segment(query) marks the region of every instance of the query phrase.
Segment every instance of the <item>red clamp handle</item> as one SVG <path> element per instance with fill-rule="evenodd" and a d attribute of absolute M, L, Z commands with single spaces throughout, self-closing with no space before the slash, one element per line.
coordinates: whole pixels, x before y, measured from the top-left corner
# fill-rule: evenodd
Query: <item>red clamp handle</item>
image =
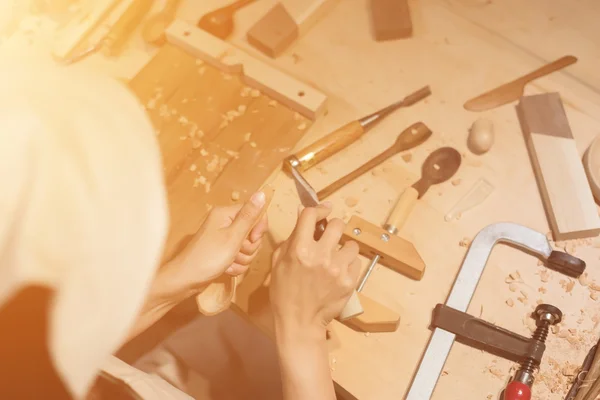
<path fill-rule="evenodd" d="M 531 400 L 531 391 L 530 387 L 523 383 L 518 381 L 511 381 L 507 386 L 504 393 L 504 400 Z"/>

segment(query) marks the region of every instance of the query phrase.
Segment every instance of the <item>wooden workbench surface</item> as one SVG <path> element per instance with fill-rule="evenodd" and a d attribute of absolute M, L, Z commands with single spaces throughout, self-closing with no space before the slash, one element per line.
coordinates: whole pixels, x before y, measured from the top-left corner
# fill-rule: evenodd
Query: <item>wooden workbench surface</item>
<path fill-rule="evenodd" d="M 483 113 L 468 112 L 461 106 L 466 100 L 568 53 L 579 57 L 579 63 L 527 86 L 526 93 L 560 92 L 581 155 L 600 130 L 600 26 L 597 22 L 600 6 L 599 1 L 539 0 L 524 2 L 517 0 L 424 0 L 411 2 L 415 35 L 413 39 L 377 44 L 372 39 L 366 0 L 344 0 L 327 17 L 275 62 L 279 67 L 312 84 L 330 96 L 329 113 L 314 124 L 298 149 L 342 124 L 377 109 L 428 83 L 434 94 L 424 102 L 394 114 L 356 144 L 304 174 L 318 190 L 389 146 L 400 131 L 415 121 L 424 121 L 434 132 L 434 137 L 413 151 L 410 163 L 396 156 L 377 169 L 378 174 L 366 174 L 332 196 L 336 216 L 347 219 L 354 213 L 376 224 L 382 224 L 398 195 L 418 178 L 422 161 L 431 151 L 445 144 L 457 148 L 465 157 L 455 180 L 433 188 L 419 203 L 399 235 L 413 242 L 427 265 L 424 279 L 418 283 L 379 266 L 368 280 L 364 294 L 401 313 L 401 325 L 396 333 L 370 334 L 358 333 L 336 322 L 331 327 L 331 370 L 336 383 L 353 396 L 362 400 L 399 399 L 405 394 L 430 335 L 428 328 L 433 307 L 446 299 L 467 249 L 459 244 L 490 224 L 503 221 L 516 222 L 546 233 L 549 228 L 513 104 Z M 527 316 L 539 300 L 558 306 L 566 316 L 560 333 L 551 336 L 534 392 L 535 398 L 555 400 L 563 398 L 575 364 L 579 365 L 597 337 L 600 309 L 591 288 L 577 282 L 569 292 L 569 279 L 551 271 L 548 277 L 533 257 L 501 245 L 493 253 L 468 312 L 529 337 Z M 511 363 L 455 343 L 433 399 L 497 399 L 509 376 Z M 277 190 L 269 215 L 274 243 L 285 239 L 293 227 L 298 200 L 292 181 L 282 173 L 275 178 Z M 241 289 L 236 306 L 267 331 L 270 327 L 264 309 L 254 310 L 251 296 L 269 267 L 266 255 L 252 270 Z M 491 182 L 496 190 L 483 204 L 464 214 L 459 221 L 444 222 L 444 216 L 481 176 Z M 484 116 L 494 121 L 497 141 L 488 155 L 474 156 L 466 148 L 467 130 L 476 118 Z M 592 239 L 557 243 L 587 262 L 590 281 L 599 281 L 600 241 Z M 130 51 L 120 65 L 93 59 L 87 60 L 126 78 L 133 75 L 150 51 L 139 45 Z M 252 51 L 244 40 L 244 32 L 272 1 L 264 0 L 241 11 L 233 42 Z M 182 18 L 192 21 L 222 1 L 187 1 L 178 12 Z M 505 279 L 517 270 L 523 278 L 513 293 Z M 358 205 L 349 208 L 345 202 L 350 196 L 359 200 Z M 509 298 L 515 303 L 511 308 L 505 303 Z"/>

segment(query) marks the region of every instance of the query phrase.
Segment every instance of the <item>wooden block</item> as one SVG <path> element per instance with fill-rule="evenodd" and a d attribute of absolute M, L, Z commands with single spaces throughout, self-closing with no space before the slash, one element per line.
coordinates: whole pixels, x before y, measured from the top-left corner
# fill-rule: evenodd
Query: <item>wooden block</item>
<path fill-rule="evenodd" d="M 261 19 L 248 31 L 247 36 L 248 42 L 260 51 L 269 56 L 274 58 L 278 56 L 292 43 L 299 37 L 299 27 L 283 5 L 278 3 Z"/>
<path fill-rule="evenodd" d="M 363 332 L 369 332 L 373 333 L 380 332 L 393 332 L 397 330 L 400 322 L 400 315 L 394 311 L 358 292 L 358 297 L 363 308 L 364 312 L 361 314 L 351 319 L 344 321 L 344 324 L 356 330 Z"/>
<path fill-rule="evenodd" d="M 371 13 L 374 33 L 376 41 L 385 41 L 412 37 L 412 24 L 408 0 L 371 0 Z"/>
<path fill-rule="evenodd" d="M 167 41 L 182 48 L 211 65 L 223 71 L 233 74 L 241 74 L 244 82 L 248 85 L 258 89 L 279 102 L 307 117 L 314 120 L 325 112 L 327 98 L 324 94 L 304 83 L 299 81 L 253 57 L 248 54 L 188 23 L 177 20 L 167 29 Z"/>
<path fill-rule="evenodd" d="M 281 2 L 292 17 L 299 29 L 299 35 L 301 36 L 308 32 L 315 24 L 323 18 L 338 4 L 340 0 L 281 0 Z"/>
<path fill-rule="evenodd" d="M 522 97 L 517 110 L 544 205 L 555 240 L 564 240 L 597 236 L 600 232 L 600 220 L 593 197 L 568 121 L 559 93 L 549 93 L 538 95 Z"/>
<path fill-rule="evenodd" d="M 361 255 L 372 257 L 379 254 L 381 258 L 379 262 L 383 265 L 409 277 L 418 280 L 422 279 L 425 269 L 425 265 L 413 244 L 398 236 L 389 234 L 386 230 L 368 222 L 357 216 L 352 216 L 346 227 L 341 240 L 342 244 L 349 240 L 355 240 L 359 245 Z M 382 235 L 387 235 L 388 241 L 382 240 Z"/>

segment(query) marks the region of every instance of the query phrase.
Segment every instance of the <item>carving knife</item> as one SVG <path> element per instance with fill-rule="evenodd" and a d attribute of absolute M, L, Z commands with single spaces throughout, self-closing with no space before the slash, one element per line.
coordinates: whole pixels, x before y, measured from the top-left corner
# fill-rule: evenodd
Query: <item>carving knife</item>
<path fill-rule="evenodd" d="M 577 62 L 577 58 L 573 56 L 565 56 L 541 67 L 521 77 L 474 98 L 468 101 L 464 104 L 464 108 L 471 111 L 483 111 L 495 108 L 517 100 L 523 96 L 525 86 L 527 83 L 573 64 Z"/>
<path fill-rule="evenodd" d="M 319 205 L 318 197 L 315 191 L 299 172 L 292 168 L 291 167 L 290 171 L 294 180 L 298 194 L 302 204 L 306 207 L 314 207 Z M 355 290 L 338 318 L 341 322 L 342 321 L 358 316 L 364 312 L 356 291 Z M 319 240 L 326 228 L 328 220 L 324 219 L 317 222 L 315 229 L 314 239 Z"/>

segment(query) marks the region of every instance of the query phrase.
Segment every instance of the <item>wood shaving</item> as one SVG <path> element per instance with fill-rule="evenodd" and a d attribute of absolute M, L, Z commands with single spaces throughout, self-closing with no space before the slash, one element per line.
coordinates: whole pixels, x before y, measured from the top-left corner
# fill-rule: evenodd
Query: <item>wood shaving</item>
<path fill-rule="evenodd" d="M 546 270 L 545 269 L 541 271 L 539 275 L 542 282 L 546 283 L 548 282 L 550 277 L 550 273 Z"/>
<path fill-rule="evenodd" d="M 256 142 L 250 142 L 249 145 L 254 148 L 258 147 L 257 146 Z"/>
<path fill-rule="evenodd" d="M 206 71 L 206 67 L 204 66 L 201 67 L 197 69 L 199 70 L 197 70 L 199 75 L 204 75 Z"/>
<path fill-rule="evenodd" d="M 250 96 L 251 92 L 252 92 L 252 88 L 246 86 L 242 88 L 240 92 L 240 96 L 245 98 Z"/>
<path fill-rule="evenodd" d="M 182 141 L 188 140 L 186 139 L 189 137 L 186 136 L 181 136 L 178 138 Z"/>
<path fill-rule="evenodd" d="M 186 125 L 190 122 L 189 121 L 186 116 L 180 116 L 178 120 L 179 123 L 185 125 Z"/>
<path fill-rule="evenodd" d="M 452 179 L 451 183 L 453 186 L 457 186 L 461 184 L 462 180 L 463 179 L 458 178 L 453 180 Z"/>
<path fill-rule="evenodd" d="M 277 105 L 277 101 L 273 100 L 271 100 L 268 104 L 269 107 L 276 107 Z"/>
<path fill-rule="evenodd" d="M 537 266 L 543 266 L 544 264 L 545 263 L 541 260 L 538 260 L 537 262 Z"/>
<path fill-rule="evenodd" d="M 204 186 L 205 186 L 205 191 L 206 193 L 210 193 L 211 188 L 211 184 L 210 182 L 206 182 Z"/>
<path fill-rule="evenodd" d="M 558 333 L 558 337 L 564 339 L 565 339 L 569 336 L 569 332 L 566 330 L 560 330 Z"/>
<path fill-rule="evenodd" d="M 357 198 L 350 196 L 345 199 L 345 202 L 346 206 L 351 207 L 351 208 L 356 206 L 357 205 L 359 201 Z"/>
<path fill-rule="evenodd" d="M 306 123 L 302 123 L 296 128 L 301 131 L 302 131 L 306 129 L 307 128 L 307 124 Z"/>
<path fill-rule="evenodd" d="M 197 149 L 201 147 L 202 144 L 201 143 L 199 140 L 194 140 L 196 139 L 192 140 L 192 147 L 193 149 Z"/>
<path fill-rule="evenodd" d="M 197 170 L 197 166 L 196 164 L 191 164 L 193 165 L 190 165 L 189 169 L 192 173 L 193 172 Z"/>
<path fill-rule="evenodd" d="M 551 326 L 551 330 L 553 334 L 557 335 L 560 331 L 560 324 L 555 325 Z"/>
<path fill-rule="evenodd" d="M 200 66 L 204 64 L 204 62 L 202 60 L 198 59 L 196 59 L 195 62 L 197 66 Z"/>
<path fill-rule="evenodd" d="M 594 282 L 593 282 L 589 284 L 589 288 L 594 291 L 600 291 L 600 285 L 599 285 Z"/>
<path fill-rule="evenodd" d="M 442 376 L 447 376 L 449 374 L 448 371 L 444 370 L 442 372 Z"/>
<path fill-rule="evenodd" d="M 489 373 L 496 377 L 500 379 L 504 379 L 504 374 L 499 368 L 495 367 L 490 367 L 488 370 Z"/>
<path fill-rule="evenodd" d="M 245 142 L 249 142 L 252 135 L 252 133 L 251 132 L 247 132 L 244 136 L 244 140 Z"/>
<path fill-rule="evenodd" d="M 528 299 L 528 296 L 526 292 L 522 290 L 520 290 L 520 292 L 525 299 Z"/>
<path fill-rule="evenodd" d="M 531 333 L 535 332 L 537 328 L 536 322 L 532 318 L 526 317 L 525 324 L 527 328 L 528 328 Z"/>
<path fill-rule="evenodd" d="M 200 155 L 204 157 L 210 154 L 208 152 L 206 149 L 202 148 L 200 151 Z"/>
<path fill-rule="evenodd" d="M 294 115 L 294 120 L 298 121 L 302 119 L 303 118 L 301 114 L 297 112 L 295 112 Z"/>
<path fill-rule="evenodd" d="M 240 157 L 239 156 L 239 152 L 231 150 L 227 150 L 226 153 L 230 156 L 236 158 Z"/>
<path fill-rule="evenodd" d="M 526 305 L 528 304 L 528 299 L 523 297 L 518 297 L 517 300 L 523 304 Z"/>
<path fill-rule="evenodd" d="M 364 335 L 365 337 L 369 337 L 370 335 L 370 333 L 369 332 L 365 332 Z"/>
<path fill-rule="evenodd" d="M 240 198 L 240 193 L 237 191 L 233 191 L 231 194 L 231 200 L 236 201 L 238 201 Z"/>
<path fill-rule="evenodd" d="M 509 275 L 512 279 L 516 281 L 520 281 L 521 280 L 521 276 L 519 271 L 518 270 L 514 272 L 509 274 Z"/>
<path fill-rule="evenodd" d="M 514 306 L 514 302 L 512 298 L 511 300 L 510 298 L 506 300 L 506 304 L 510 307 L 513 307 Z"/>
<path fill-rule="evenodd" d="M 412 153 L 406 153 L 401 156 L 401 157 L 406 163 L 410 163 L 412 160 Z"/>
<path fill-rule="evenodd" d="M 518 289 L 518 285 L 515 283 L 513 282 L 509 284 L 509 290 L 512 292 L 516 292 Z"/>
<path fill-rule="evenodd" d="M 565 290 L 567 293 L 571 293 L 575 285 L 575 281 L 569 281 L 567 285 L 565 286 Z"/>
<path fill-rule="evenodd" d="M 459 246 L 461 247 L 465 247 L 465 248 L 469 246 L 470 244 L 470 239 L 466 237 L 465 237 L 459 242 Z"/>
<path fill-rule="evenodd" d="M 578 279 L 580 284 L 585 287 L 586 287 L 590 284 L 587 271 L 586 273 L 585 271 Z"/>
<path fill-rule="evenodd" d="M 543 287 L 539 287 L 538 290 L 539 293 L 545 294 L 547 293 L 547 289 L 546 288 L 542 286 Z"/>
<path fill-rule="evenodd" d="M 596 292 L 592 292 L 590 293 L 590 297 L 593 301 L 597 301 L 598 299 L 598 293 Z"/>
<path fill-rule="evenodd" d="M 261 92 L 257 89 L 252 89 L 252 92 L 251 90 L 250 94 L 252 98 L 257 98 L 261 96 Z"/>
<path fill-rule="evenodd" d="M 242 115 L 246 112 L 247 108 L 247 106 L 245 105 L 240 105 L 238 108 L 238 112 Z"/>
<path fill-rule="evenodd" d="M 537 305 L 540 305 L 544 303 L 545 302 L 541 299 L 538 299 L 536 302 Z"/>
<path fill-rule="evenodd" d="M 568 254 L 573 255 L 576 253 L 576 248 L 574 243 L 570 242 L 565 246 L 565 250 Z"/>

